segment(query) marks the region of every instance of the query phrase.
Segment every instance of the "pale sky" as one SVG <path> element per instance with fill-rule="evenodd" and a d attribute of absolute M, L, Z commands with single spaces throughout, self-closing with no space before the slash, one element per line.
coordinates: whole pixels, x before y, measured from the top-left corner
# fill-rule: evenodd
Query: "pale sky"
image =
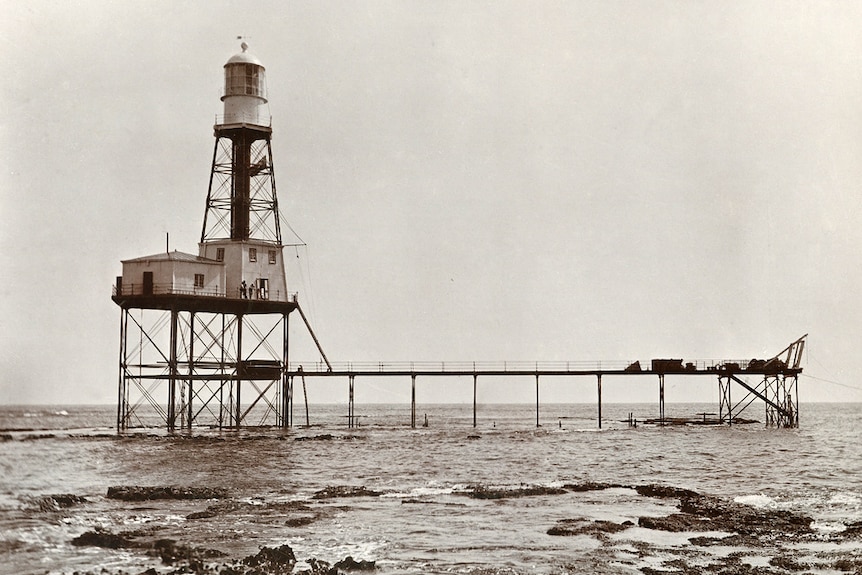
<path fill-rule="evenodd" d="M 179 2 L 0 1 L 3 82 L 0 86 L 0 246 L 0 403 L 113 403 L 116 399 L 119 309 L 109 297 L 122 260 L 160 252 L 170 232 L 171 248 L 196 254 L 205 203 L 224 65 L 244 37 L 267 69 L 277 190 L 286 219 L 308 246 L 286 249 L 289 279 L 332 361 L 705 359 L 769 357 L 806 332 L 810 334 L 799 395 L 803 401 L 861 401 L 862 249 L 862 2 L 531 1 Z M 358 401 L 400 401 L 409 396 L 409 382 L 359 382 Z M 610 380 L 604 384 L 608 399 L 652 401 L 656 385 L 652 378 L 633 388 Z M 468 384 L 423 382 L 423 401 L 470 400 Z M 532 381 L 483 389 L 482 401 L 532 401 Z M 714 381 L 699 380 L 695 396 L 684 381 L 672 382 L 666 400 L 717 400 Z M 593 401 L 593 383 L 551 384 L 548 400 Z M 315 387 L 312 400 L 346 402 L 346 381 Z M 308 338 L 298 332 L 292 358 L 316 360 Z"/>

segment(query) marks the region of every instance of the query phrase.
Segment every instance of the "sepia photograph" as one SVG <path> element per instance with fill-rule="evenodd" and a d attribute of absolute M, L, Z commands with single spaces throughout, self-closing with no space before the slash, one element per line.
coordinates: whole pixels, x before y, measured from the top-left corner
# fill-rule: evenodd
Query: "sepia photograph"
<path fill-rule="evenodd" d="M 856 370 L 862 339 L 862 3 L 833 0 L 518 0 L 186 1 L 0 1 L 3 81 L 0 95 L 0 575 L 607 575 L 862 573 L 862 380 Z"/>

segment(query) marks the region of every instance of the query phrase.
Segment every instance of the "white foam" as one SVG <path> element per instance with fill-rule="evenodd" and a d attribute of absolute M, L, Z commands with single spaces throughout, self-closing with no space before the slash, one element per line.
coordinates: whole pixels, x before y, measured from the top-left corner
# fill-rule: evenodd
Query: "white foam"
<path fill-rule="evenodd" d="M 759 508 L 765 508 L 775 506 L 775 500 L 769 496 L 762 494 L 739 496 L 733 499 L 734 501 L 741 504 L 748 505 Z"/>
<path fill-rule="evenodd" d="M 840 492 L 832 495 L 827 503 L 831 505 L 858 505 L 862 500 L 858 495 L 850 492 Z"/>
<path fill-rule="evenodd" d="M 837 521 L 815 521 L 810 525 L 813 529 L 822 533 L 834 533 L 841 532 L 846 530 L 846 526 L 842 523 Z"/>

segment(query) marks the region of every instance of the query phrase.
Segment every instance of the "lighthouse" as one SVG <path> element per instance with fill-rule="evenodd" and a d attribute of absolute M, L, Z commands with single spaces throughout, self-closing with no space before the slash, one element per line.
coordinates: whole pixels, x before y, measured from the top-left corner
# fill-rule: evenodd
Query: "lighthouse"
<path fill-rule="evenodd" d="M 198 253 L 167 251 L 122 261 L 122 275 L 117 277 L 112 299 L 121 309 L 117 427 L 119 431 L 161 420 L 169 431 L 203 425 L 232 429 L 254 424 L 289 427 L 292 378 L 288 374 L 288 315 L 299 306 L 296 294 L 289 293 L 286 280 L 272 149 L 272 129 L 266 85 L 266 69 L 243 41 L 240 51 L 225 62 L 222 109 L 213 126 L 215 141 Z"/>
<path fill-rule="evenodd" d="M 242 42 L 242 52 L 231 57 L 224 66 L 223 115 L 217 116 L 214 128 L 215 142 L 208 193 L 198 255 L 204 258 L 224 262 L 226 268 L 225 287 L 227 295 L 287 302 L 287 292 L 283 262 L 280 223 L 271 145 L 272 133 L 266 90 L 266 71 L 260 61 L 248 52 L 248 44 Z"/>

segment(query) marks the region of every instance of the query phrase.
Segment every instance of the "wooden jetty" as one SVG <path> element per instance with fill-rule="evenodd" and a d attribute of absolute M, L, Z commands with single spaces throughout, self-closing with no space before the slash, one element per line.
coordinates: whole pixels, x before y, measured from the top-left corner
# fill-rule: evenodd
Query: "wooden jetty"
<path fill-rule="evenodd" d="M 669 375 L 718 377 L 720 402 L 717 422 L 729 425 L 739 421 L 736 415 L 757 399 L 764 401 L 766 424 L 781 427 L 798 427 L 798 377 L 802 372 L 801 362 L 807 333 L 771 358 L 746 360 L 710 360 L 652 359 L 645 368 L 639 361 L 619 362 L 380 362 L 331 363 L 323 353 L 324 362 L 291 366 L 287 373 L 292 404 L 293 379 L 300 378 L 305 386 L 306 378 L 339 377 L 348 379 L 348 426 L 353 427 L 356 422 L 354 403 L 355 379 L 369 377 L 409 377 L 411 381 L 411 405 L 410 426 L 416 428 L 416 378 L 471 377 L 473 385 L 473 427 L 477 425 L 477 384 L 480 377 L 534 378 L 536 394 L 536 425 L 539 427 L 540 379 L 551 377 L 595 377 L 597 387 L 597 426 L 602 428 L 602 378 L 612 376 L 655 376 L 658 380 L 658 417 L 653 421 L 661 425 L 680 422 L 665 417 L 665 377 Z M 737 384 L 746 393 L 734 404 L 731 399 L 731 383 Z M 759 380 L 755 385 L 747 380 L 753 377 Z M 701 414 L 705 423 L 707 414 Z"/>

